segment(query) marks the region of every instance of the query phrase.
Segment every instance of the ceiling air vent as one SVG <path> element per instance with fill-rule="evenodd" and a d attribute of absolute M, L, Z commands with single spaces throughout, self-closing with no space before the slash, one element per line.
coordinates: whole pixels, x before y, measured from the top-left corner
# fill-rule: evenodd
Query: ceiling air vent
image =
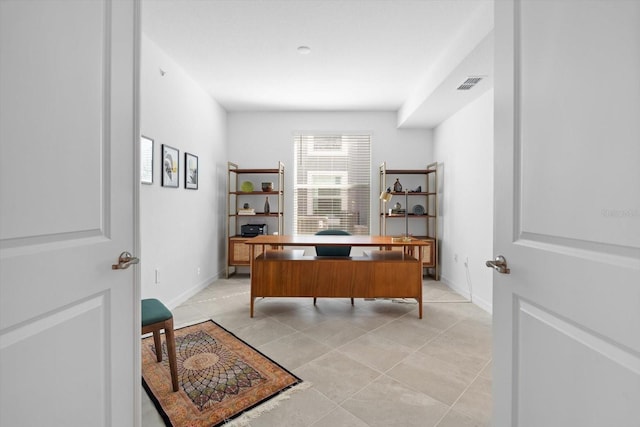
<path fill-rule="evenodd" d="M 464 82 L 457 87 L 457 90 L 469 90 L 475 86 L 476 84 L 482 80 L 482 77 L 468 77 Z"/>

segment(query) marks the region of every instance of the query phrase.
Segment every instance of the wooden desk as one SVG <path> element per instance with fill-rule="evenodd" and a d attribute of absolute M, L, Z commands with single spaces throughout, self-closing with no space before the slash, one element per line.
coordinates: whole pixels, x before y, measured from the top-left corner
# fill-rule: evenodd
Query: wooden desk
<path fill-rule="evenodd" d="M 244 243 L 250 246 L 251 274 L 251 301 L 250 314 L 253 318 L 255 297 L 338 297 L 361 298 L 415 298 L 418 303 L 420 319 L 422 317 L 422 251 L 417 249 L 423 246 L 432 246 L 432 241 L 415 239 L 405 241 L 387 236 L 333 236 L 329 235 L 311 236 L 270 236 L 264 235 L 250 239 Z M 370 247 L 376 248 L 367 255 L 352 257 L 329 257 L 305 256 L 296 251 L 284 250 L 285 247 L 306 247 L 337 246 Z M 394 247 L 403 247 L 404 251 L 390 251 Z"/>

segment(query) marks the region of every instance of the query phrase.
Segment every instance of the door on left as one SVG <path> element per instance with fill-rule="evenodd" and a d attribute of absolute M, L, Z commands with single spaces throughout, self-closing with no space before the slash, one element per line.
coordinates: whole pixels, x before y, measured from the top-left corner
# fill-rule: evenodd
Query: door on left
<path fill-rule="evenodd" d="M 71 0 L 36 1 L 1 0 L 0 9 L 0 245 L 0 426 L 133 426 L 139 380 L 136 349 L 139 332 L 139 305 L 135 266 L 124 270 L 111 270 L 123 251 L 135 252 L 135 154 L 137 127 L 139 14 L 136 0 L 75 1 Z"/>

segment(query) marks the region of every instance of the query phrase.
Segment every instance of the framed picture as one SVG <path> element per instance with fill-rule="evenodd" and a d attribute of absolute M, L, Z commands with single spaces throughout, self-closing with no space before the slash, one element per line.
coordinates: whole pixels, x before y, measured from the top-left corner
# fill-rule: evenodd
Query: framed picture
<path fill-rule="evenodd" d="M 177 188 L 179 185 L 179 150 L 164 144 L 162 146 L 162 154 L 161 158 L 162 164 L 162 186 Z"/>
<path fill-rule="evenodd" d="M 185 152 L 185 160 L 184 164 L 185 170 L 185 189 L 198 189 L 198 157 L 192 154 Z"/>
<path fill-rule="evenodd" d="M 153 153 L 154 143 L 153 139 L 141 135 L 140 146 L 140 158 L 141 162 L 140 169 L 140 178 L 142 184 L 153 184 Z"/>

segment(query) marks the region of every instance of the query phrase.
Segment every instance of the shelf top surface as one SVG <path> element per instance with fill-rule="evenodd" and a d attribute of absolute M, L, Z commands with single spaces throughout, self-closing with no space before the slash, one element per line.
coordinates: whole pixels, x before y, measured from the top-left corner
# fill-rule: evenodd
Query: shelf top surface
<path fill-rule="evenodd" d="M 255 245 L 306 246 L 359 246 L 363 247 L 372 246 L 428 246 L 433 243 L 429 240 L 424 240 L 415 238 L 405 241 L 401 238 L 390 236 L 373 236 L 351 235 L 347 236 L 341 235 L 258 235 L 245 243 Z"/>
<path fill-rule="evenodd" d="M 435 170 L 421 169 L 386 169 L 385 172 L 387 174 L 429 174 L 437 172 Z"/>
<path fill-rule="evenodd" d="M 410 196 L 412 195 L 419 196 L 436 195 L 438 193 L 432 192 L 422 192 L 410 191 L 406 193 L 406 194 Z M 393 191 L 389 194 L 396 196 L 404 196 L 405 192 L 404 191 L 400 192 L 397 192 Z"/>
<path fill-rule="evenodd" d="M 243 168 L 245 169 L 229 169 L 229 172 L 232 172 L 240 174 L 265 174 L 269 173 L 276 174 L 280 172 L 280 170 L 276 168 L 269 168 L 263 169 L 257 168 L 253 169 L 249 169 Z"/>
<path fill-rule="evenodd" d="M 229 194 L 246 195 L 277 195 L 284 192 L 275 190 L 269 191 L 244 191 L 238 190 L 240 191 L 229 191 Z"/>
<path fill-rule="evenodd" d="M 436 215 L 424 214 L 417 214 L 410 212 L 409 213 L 408 212 L 406 216 L 419 218 L 422 217 L 434 218 L 435 216 Z M 395 213 L 389 214 L 385 212 L 381 212 L 380 215 L 382 216 L 400 218 L 400 217 L 404 218 L 405 214 L 403 213 Z"/>

